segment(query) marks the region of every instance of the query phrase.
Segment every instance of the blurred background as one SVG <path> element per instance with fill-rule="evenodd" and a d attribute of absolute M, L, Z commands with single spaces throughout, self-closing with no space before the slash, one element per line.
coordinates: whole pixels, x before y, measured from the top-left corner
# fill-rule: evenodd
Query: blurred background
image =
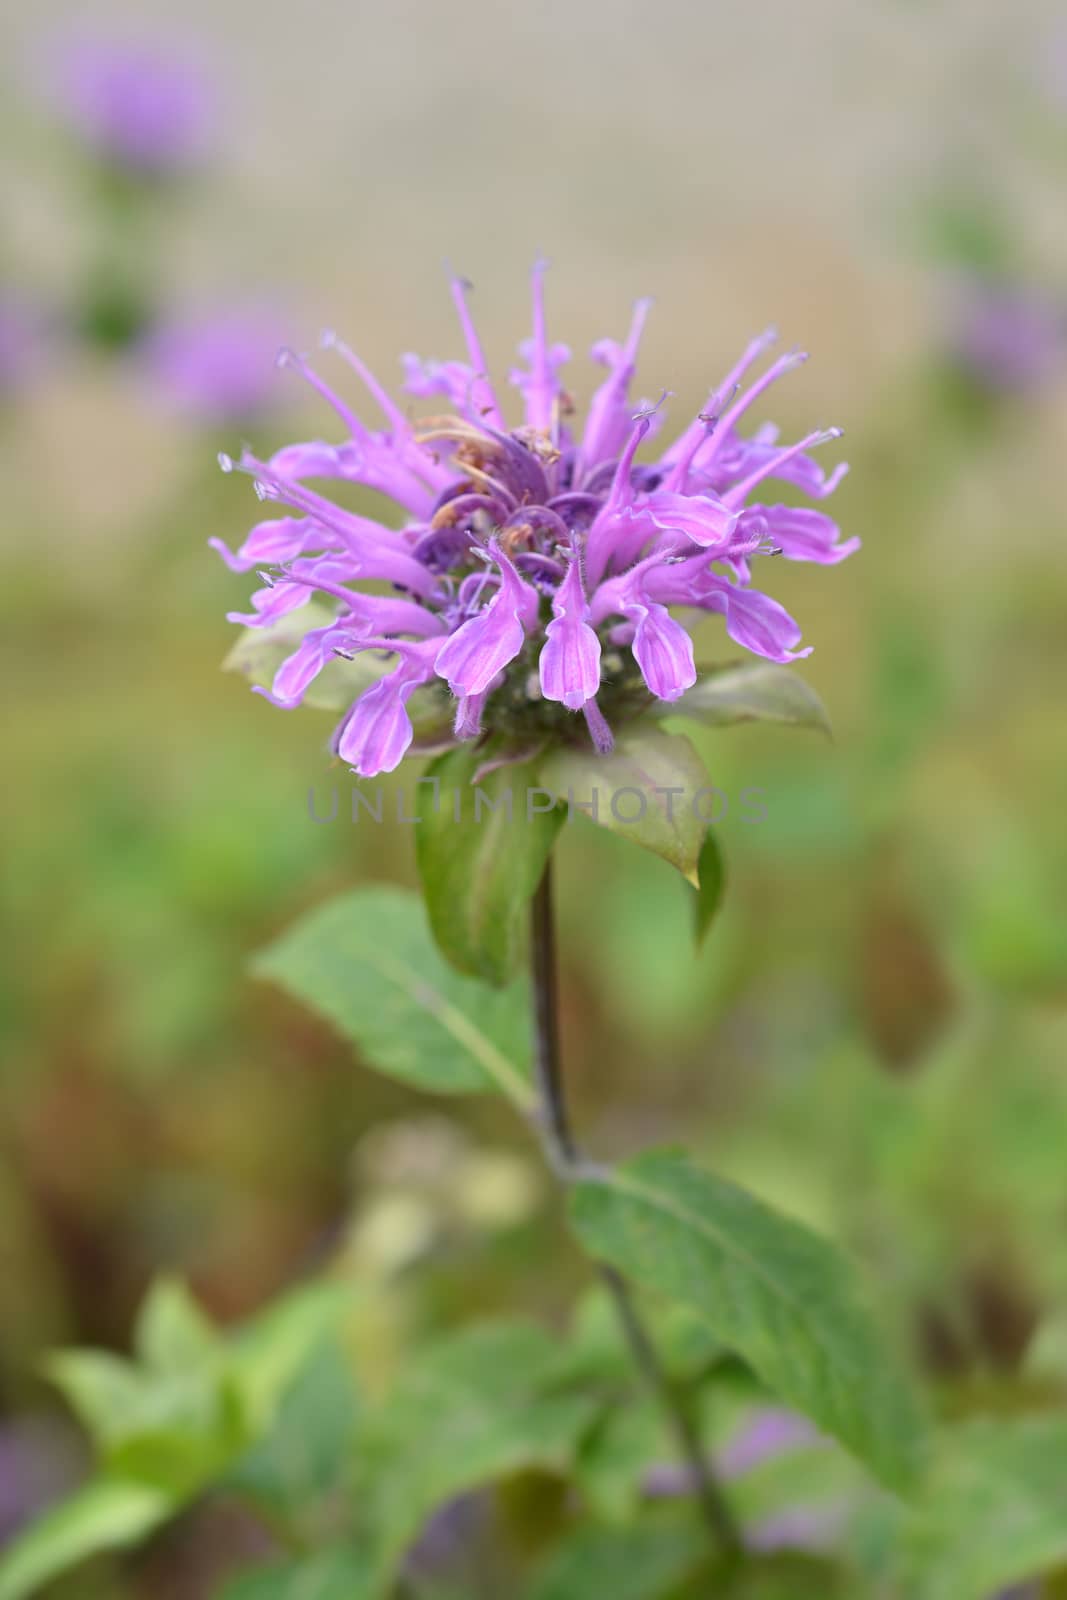
<path fill-rule="evenodd" d="M 696 735 L 726 795 L 762 788 L 766 820 L 723 818 L 728 901 L 702 956 L 693 957 L 684 895 L 669 868 L 580 822 L 565 831 L 561 859 L 566 1044 L 585 1143 L 603 1157 L 683 1135 L 698 1154 L 852 1246 L 881 1285 L 901 1339 L 955 1407 L 1017 1404 L 1037 1380 L 1067 1386 L 1067 571 L 1062 476 L 1067 430 L 1067 18 L 1053 0 L 816 0 L 709 6 L 685 0 L 305 4 L 293 6 L 39 3 L 1 18 L 0 456 L 4 487 L 3 1075 L 0 1099 L 0 1539 L 80 1475 L 82 1446 L 40 1375 L 41 1352 L 70 1342 L 126 1348 L 135 1306 L 154 1273 L 178 1271 L 223 1321 L 249 1313 L 345 1239 L 355 1269 L 377 1282 L 382 1350 L 480 1304 L 558 1315 L 583 1277 L 521 1131 L 493 1104 L 435 1104 L 370 1075 L 322 1025 L 244 975 L 247 957 L 302 910 L 362 880 L 413 881 L 411 829 L 309 821 L 307 789 L 327 795 L 329 713 L 281 714 L 219 669 L 250 587 L 206 549 L 209 535 L 237 544 L 257 509 L 246 483 L 218 474 L 216 451 L 329 434 L 332 418 L 272 357 L 335 326 L 393 384 L 402 352 L 457 355 L 445 262 L 472 277 L 482 336 L 499 371 L 525 332 L 529 262 L 548 254 L 551 330 L 575 350 L 569 378 L 580 403 L 596 381 L 587 346 L 624 330 L 634 297 L 654 295 L 639 392 L 673 391 L 672 417 L 690 416 L 751 334 L 771 320 L 815 357 L 773 397 L 786 436 L 840 422 L 852 469 L 833 506 L 864 551 L 837 570 L 775 565 L 773 593 L 796 614 L 815 653 L 801 668 L 831 709 L 834 745 L 771 728 Z M 207 1595 L 221 1544 L 206 1515 L 187 1518 L 164 1548 L 102 1572 L 94 1596 Z M 710 629 L 704 657 L 735 653 Z"/>

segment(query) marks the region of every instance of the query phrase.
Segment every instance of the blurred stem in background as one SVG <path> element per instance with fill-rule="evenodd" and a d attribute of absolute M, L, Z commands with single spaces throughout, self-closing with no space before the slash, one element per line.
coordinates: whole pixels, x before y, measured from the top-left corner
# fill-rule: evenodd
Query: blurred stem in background
<path fill-rule="evenodd" d="M 154 322 L 158 311 L 157 296 L 162 276 L 162 232 L 169 187 L 107 164 L 93 162 L 86 179 L 90 237 L 83 278 L 74 310 L 77 328 L 90 343 L 107 351 L 121 351 L 136 342 Z"/>
<path fill-rule="evenodd" d="M 558 1005 L 558 983 L 552 861 L 550 856 L 531 904 L 530 955 L 534 1019 L 534 1059 L 538 1098 L 537 1125 L 549 1165 L 564 1182 L 577 1173 L 588 1175 L 589 1169 L 571 1130 L 563 1078 Z M 674 1380 L 663 1365 L 624 1278 L 613 1268 L 602 1264 L 597 1269 L 611 1299 L 633 1360 L 645 1386 L 663 1409 L 705 1521 L 717 1548 L 732 1564 L 741 1556 L 741 1534 L 705 1454 L 684 1385 Z"/>

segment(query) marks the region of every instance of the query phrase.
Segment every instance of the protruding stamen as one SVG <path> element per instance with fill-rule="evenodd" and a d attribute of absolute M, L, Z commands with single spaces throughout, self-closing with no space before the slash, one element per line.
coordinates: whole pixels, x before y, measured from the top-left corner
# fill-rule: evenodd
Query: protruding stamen
<path fill-rule="evenodd" d="M 735 510 L 756 486 L 765 479 L 775 475 L 783 465 L 805 451 L 841 437 L 844 430 L 839 427 L 823 430 L 818 430 L 806 436 L 795 444 L 775 453 L 750 475 L 731 487 L 723 496 L 724 502 Z"/>
<path fill-rule="evenodd" d="M 235 470 L 235 463 L 232 457 L 226 452 L 220 451 L 217 456 L 217 460 L 219 467 L 224 474 L 232 474 Z"/>
<path fill-rule="evenodd" d="M 406 437 L 411 429 L 407 418 L 370 369 L 345 341 L 341 340 L 333 330 L 324 330 L 320 335 L 320 349 L 335 351 L 347 363 L 360 379 L 400 437 Z"/>
<path fill-rule="evenodd" d="M 471 315 L 466 296 L 473 285 L 466 279 L 457 275 L 451 279 L 451 291 L 467 347 L 470 361 L 475 375 L 474 393 L 472 397 L 476 413 L 486 416 L 494 426 L 502 428 L 506 427 L 488 372 L 488 365 Z"/>
<path fill-rule="evenodd" d="M 278 369 L 294 369 L 331 407 L 341 419 L 354 437 L 364 438 L 367 430 L 351 409 L 329 385 L 325 383 L 303 357 L 288 347 L 284 347 L 277 353 L 276 362 Z"/>
<path fill-rule="evenodd" d="M 807 352 L 794 350 L 781 357 L 769 367 L 725 413 L 708 450 L 704 455 L 702 465 L 706 468 L 718 453 L 730 430 L 740 418 L 770 386 L 787 373 L 806 362 L 808 358 Z"/>
<path fill-rule="evenodd" d="M 532 345 L 530 359 L 530 379 L 527 391 L 528 421 L 531 426 L 542 431 L 547 431 L 552 423 L 555 386 L 549 360 L 544 301 L 544 279 L 548 264 L 544 257 L 539 257 L 534 265 L 531 276 L 532 302 Z"/>

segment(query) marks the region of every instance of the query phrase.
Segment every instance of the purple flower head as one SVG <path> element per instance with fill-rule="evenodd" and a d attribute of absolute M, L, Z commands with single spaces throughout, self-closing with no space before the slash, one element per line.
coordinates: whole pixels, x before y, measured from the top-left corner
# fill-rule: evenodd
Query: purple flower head
<path fill-rule="evenodd" d="M 137 174 L 159 177 L 180 173 L 197 164 L 207 153 L 215 120 L 214 96 L 202 68 L 162 44 L 83 37 L 67 40 L 56 52 L 51 73 L 50 96 L 61 119 L 93 154 L 112 165 Z"/>
<path fill-rule="evenodd" d="M 1056 373 L 1067 349 L 1067 316 L 1062 309 L 1034 290 L 1015 283 L 974 281 L 956 285 L 950 316 L 949 335 L 952 358 L 982 387 L 994 393 L 1028 394 L 1037 391 Z"/>
<path fill-rule="evenodd" d="M 231 422 L 253 422 L 274 407 L 277 396 L 275 369 L 282 325 L 278 311 L 263 305 L 246 305 L 178 315 L 154 328 L 141 346 L 141 369 L 154 395 L 173 410 L 208 425 Z"/>
<path fill-rule="evenodd" d="M 396 661 L 345 713 L 334 748 L 363 777 L 394 769 L 414 740 L 407 702 L 419 691 L 451 701 L 455 739 L 475 738 L 487 728 L 519 747 L 578 736 L 607 752 L 618 722 L 655 699 L 677 702 L 697 679 L 692 640 L 672 607 L 718 614 L 735 643 L 776 663 L 803 657 L 798 624 L 777 602 L 752 585 L 753 568 L 768 554 L 832 566 L 857 548 L 822 511 L 758 500 L 775 478 L 821 501 L 847 469 L 824 473 L 810 451 L 839 436 L 839 429 L 817 431 L 784 448 L 766 423 L 749 436 L 740 431 L 753 404 L 804 356 L 790 353 L 749 379 L 775 335 L 754 339 L 703 410 L 665 450 L 649 449 L 661 407 L 635 409 L 628 397 L 648 302 L 639 302 L 625 342 L 601 341 L 592 354 L 608 371 L 592 399 L 584 429 L 576 425 L 558 374 L 569 352 L 549 339 L 541 263 L 533 280 L 533 331 L 511 376 L 525 403 L 521 422 L 510 427 L 469 312 L 465 281 L 453 282 L 467 359 L 433 363 L 405 355 L 406 390 L 422 399 L 442 397 L 441 409 L 414 421 L 348 347 L 331 334 L 322 343 L 357 375 L 378 415 L 366 422 L 302 357 L 287 362 L 329 403 L 344 428 L 343 440 L 290 445 L 268 459 L 219 457 L 224 470 L 250 474 L 260 499 L 277 504 L 278 516 L 257 525 L 236 554 L 212 540 L 233 571 L 273 566 L 241 623 L 264 627 L 316 596 L 336 606 L 336 623 L 314 629 L 279 670 L 267 698 L 293 706 L 334 652 L 390 651 Z M 392 499 L 398 527 L 349 512 L 309 479 L 363 485 Z"/>

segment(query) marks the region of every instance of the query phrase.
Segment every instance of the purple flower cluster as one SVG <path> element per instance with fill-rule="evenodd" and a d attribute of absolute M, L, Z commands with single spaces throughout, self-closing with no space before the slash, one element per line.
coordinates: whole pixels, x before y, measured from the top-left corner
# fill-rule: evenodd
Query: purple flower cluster
<path fill-rule="evenodd" d="M 468 361 L 428 362 L 405 357 L 407 393 L 445 399 L 444 412 L 412 421 L 348 347 L 330 335 L 323 341 L 354 370 L 383 414 L 384 428 L 369 428 L 300 356 L 284 356 L 333 407 L 349 434 L 339 446 L 316 441 L 283 448 L 269 459 L 219 457 L 224 470 L 250 473 L 259 496 L 292 513 L 256 525 L 236 555 L 211 541 L 236 572 L 274 564 L 248 615 L 231 614 L 232 621 L 265 628 L 317 595 L 337 605 L 336 620 L 311 630 L 278 671 L 268 697 L 282 707 L 294 707 L 332 656 L 386 650 L 397 662 L 350 707 L 335 734 L 335 752 L 363 777 L 395 769 L 413 740 L 407 701 L 422 687 L 439 682 L 453 697 L 455 738 L 476 738 L 487 723 L 496 731 L 566 735 L 566 713 L 581 713 L 597 750 L 611 749 L 613 711 L 638 674 L 659 701 L 677 702 L 697 679 L 692 640 L 671 606 L 720 613 L 731 639 L 758 655 L 780 663 L 805 655 L 794 618 L 751 582 L 753 561 L 768 554 L 832 565 L 857 548 L 821 510 L 752 500 L 767 479 L 783 479 L 817 500 L 829 495 L 846 470 L 842 464 L 827 476 L 808 452 L 840 435 L 825 429 L 782 448 L 768 423 L 746 438 L 737 431 L 744 415 L 775 381 L 806 358 L 799 351 L 783 355 L 743 388 L 747 376 L 775 339 L 772 330 L 753 340 L 697 418 L 650 462 L 636 459 L 660 420 L 659 407 L 634 409 L 627 398 L 648 303 L 639 302 L 625 342 L 601 341 L 591 354 L 607 370 L 579 433 L 559 373 L 570 352 L 547 339 L 541 263 L 533 276 L 533 330 L 510 377 L 524 400 L 524 422 L 509 429 L 468 309 L 464 281 L 452 283 Z M 342 508 L 306 481 L 326 478 L 365 486 L 393 499 L 405 520 L 397 529 Z M 366 582 L 390 586 L 385 594 L 351 587 Z"/>
<path fill-rule="evenodd" d="M 206 424 L 252 421 L 268 412 L 275 397 L 274 364 L 283 319 L 277 308 L 254 303 L 175 315 L 152 329 L 140 349 L 142 370 L 154 394 L 174 410 Z"/>
<path fill-rule="evenodd" d="M 131 172 L 163 177 L 186 169 L 204 156 L 214 122 L 214 102 L 205 75 L 196 65 L 160 45 L 86 37 L 69 40 L 57 52 L 53 66 L 51 92 L 59 114 L 83 143 L 103 160 Z"/>

